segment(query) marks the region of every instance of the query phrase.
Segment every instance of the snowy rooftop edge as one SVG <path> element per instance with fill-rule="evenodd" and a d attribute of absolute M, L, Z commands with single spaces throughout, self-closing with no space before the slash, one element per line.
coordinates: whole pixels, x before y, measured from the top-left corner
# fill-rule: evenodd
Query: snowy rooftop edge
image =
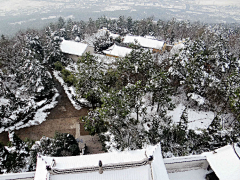
<path fill-rule="evenodd" d="M 124 47 L 118 46 L 115 44 L 114 45 L 110 47 L 106 50 L 102 51 L 106 54 L 110 54 L 109 55 L 121 57 L 125 57 L 126 55 L 131 53 L 132 49 Z"/>
<path fill-rule="evenodd" d="M 192 161 L 196 161 L 205 160 L 208 158 L 204 155 L 200 154 L 198 155 L 182 156 L 178 157 L 168 158 L 164 158 L 163 160 L 165 164 L 179 163 L 181 162 Z"/>
<path fill-rule="evenodd" d="M 29 178 L 33 178 L 35 174 L 35 170 L 34 172 L 29 172 L 15 173 L 4 174 L 0 175 L 0 180 L 5 180 L 18 179 Z"/>
<path fill-rule="evenodd" d="M 232 145 L 228 145 L 214 151 L 210 154 L 207 155 L 207 160 L 211 167 L 218 177 L 219 179 L 224 180 L 230 180 L 228 179 L 235 180 L 239 180 L 240 174 L 240 160 L 235 151 L 234 150 Z"/>
<path fill-rule="evenodd" d="M 60 45 L 60 50 L 64 53 L 75 55 L 82 56 L 82 55 L 85 51 L 87 49 L 88 45 L 83 43 L 72 41 L 67 40 L 63 40 Z"/>
<path fill-rule="evenodd" d="M 51 164 L 53 159 L 56 161 L 56 166 L 53 168 L 63 169 L 82 168 L 92 166 L 97 166 L 100 160 L 102 161 L 103 165 L 107 165 L 121 163 L 119 162 L 124 163 L 132 161 L 138 161 L 142 160 L 146 158 L 146 154 L 145 156 L 146 150 L 144 149 L 140 150 L 130 151 L 117 152 L 107 153 L 96 154 L 92 154 L 83 156 L 79 156 L 59 157 L 55 157 L 41 156 L 41 157 L 46 163 L 50 165 Z"/>
<path fill-rule="evenodd" d="M 95 171 L 99 164 L 99 160 L 102 160 L 103 170 L 105 166 L 107 172 L 120 172 L 125 173 L 134 178 L 136 174 L 139 180 L 139 174 L 142 174 L 143 171 L 150 173 L 151 169 L 148 162 L 151 155 L 153 156 L 152 167 L 152 173 L 153 179 L 158 180 L 169 180 L 167 173 L 166 168 L 163 162 L 161 151 L 161 147 L 160 144 L 153 146 L 147 146 L 145 149 L 139 150 L 116 152 L 97 154 L 81 156 L 63 157 L 56 157 L 38 156 L 37 167 L 36 171 L 35 180 L 41 180 L 45 177 L 49 177 L 57 179 L 59 178 L 64 179 L 65 175 L 64 176 L 65 172 L 70 172 L 71 176 L 75 178 L 74 174 L 82 173 L 81 177 L 85 177 L 85 170 L 94 168 L 94 170 L 90 172 L 90 177 L 94 179 L 96 175 Z M 48 165 L 53 168 L 48 172 L 45 167 Z M 143 179 L 150 180 L 150 174 Z M 129 164 L 125 167 L 124 165 L 125 163 Z M 119 167 L 123 164 L 123 169 Z M 139 167 L 141 167 L 142 171 L 139 171 Z M 140 164 L 135 167 L 136 163 Z M 109 169 L 108 166 L 114 167 Z M 115 179 L 123 179 L 118 177 Z"/>
<path fill-rule="evenodd" d="M 141 46 L 150 48 L 161 49 L 163 47 L 164 43 L 164 41 L 154 40 L 156 39 L 151 39 L 139 36 L 135 36 L 127 35 L 124 38 L 123 43 L 135 43 L 135 40 L 137 40 L 137 41 Z"/>

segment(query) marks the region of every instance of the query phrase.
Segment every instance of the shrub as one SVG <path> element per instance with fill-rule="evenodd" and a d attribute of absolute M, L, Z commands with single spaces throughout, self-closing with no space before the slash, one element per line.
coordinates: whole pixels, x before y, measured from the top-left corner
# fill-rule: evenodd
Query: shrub
<path fill-rule="evenodd" d="M 54 66 L 56 70 L 61 71 L 62 71 L 63 67 L 64 68 L 61 62 L 58 61 L 54 63 Z"/>

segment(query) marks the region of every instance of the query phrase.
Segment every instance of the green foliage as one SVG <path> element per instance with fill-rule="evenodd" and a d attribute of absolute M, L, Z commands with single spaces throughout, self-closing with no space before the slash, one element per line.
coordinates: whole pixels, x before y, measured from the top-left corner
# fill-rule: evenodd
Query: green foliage
<path fill-rule="evenodd" d="M 92 55 L 88 53 L 85 54 L 87 55 L 82 56 L 80 60 L 79 59 L 78 69 L 77 80 L 77 84 L 75 85 L 77 89 L 77 93 L 78 93 L 80 97 L 86 98 L 92 105 L 93 110 L 97 105 L 101 103 L 102 87 L 104 85 L 102 81 L 103 74 L 102 64 L 98 62 L 98 61 L 97 57 Z"/>
<path fill-rule="evenodd" d="M 96 111 L 90 111 L 87 116 L 82 119 L 85 123 L 84 128 L 85 126 L 85 128 L 89 133 L 89 134 L 94 136 L 94 135 L 106 132 L 107 131 L 108 123 L 103 120 L 99 114 L 98 110 L 94 110 Z"/>
<path fill-rule="evenodd" d="M 30 154 L 29 163 L 29 168 L 31 171 L 36 169 L 36 163 L 37 159 L 36 158 L 38 153 L 42 155 L 52 156 L 56 157 L 67 156 L 75 156 L 80 154 L 80 150 L 79 149 L 78 144 L 75 139 L 71 134 L 65 133 L 60 133 L 56 132 L 54 138 L 43 137 L 37 142 L 32 146 Z"/>
<path fill-rule="evenodd" d="M 231 110 L 235 115 L 236 121 L 237 119 L 240 123 L 240 112 L 239 114 L 240 110 L 240 88 L 236 89 L 235 91 L 230 98 L 230 106 Z"/>
<path fill-rule="evenodd" d="M 112 89 L 121 89 L 123 85 L 122 81 L 120 79 L 120 73 L 115 69 L 109 69 L 111 68 L 107 69 L 107 73 L 106 71 L 104 75 L 102 78 L 102 88 L 104 92 L 108 92 Z"/>
<path fill-rule="evenodd" d="M 62 71 L 63 67 L 64 68 L 61 62 L 58 61 L 54 63 L 54 66 L 56 70 L 61 71 Z"/>
<path fill-rule="evenodd" d="M 92 135 L 99 134 L 102 141 L 107 140 L 115 143 L 113 146 L 118 149 L 122 150 L 127 148 L 130 149 L 135 149 L 142 148 L 145 143 L 156 143 L 161 139 L 162 131 L 161 129 L 164 123 L 168 124 L 170 120 L 166 116 L 166 109 L 172 107 L 169 96 L 172 92 L 169 86 L 169 81 L 167 77 L 167 73 L 162 71 L 157 65 L 153 58 L 151 53 L 142 49 L 137 49 L 124 58 L 117 60 L 117 67 L 114 69 L 109 69 L 104 72 L 104 76 L 98 76 L 101 80 L 97 79 L 97 81 L 102 81 L 103 83 L 98 85 L 100 86 L 102 92 L 101 97 L 102 106 L 94 110 L 89 112 L 88 116 L 83 120 L 86 122 L 85 127 Z M 148 117 L 146 110 L 149 105 L 154 107 L 155 103 L 158 103 L 158 109 L 156 114 L 152 117 Z M 146 104 L 149 102 L 144 102 L 143 98 L 147 93 L 151 93 L 155 95 L 151 97 L 151 104 Z M 148 131 L 145 130 L 144 123 L 148 123 L 150 128 Z M 86 67 L 81 64 L 81 70 L 86 69 Z M 96 75 L 101 73 L 95 71 Z M 85 63 L 89 61 L 80 61 Z M 111 148 L 106 146 L 105 146 L 105 148 Z"/>
<path fill-rule="evenodd" d="M 52 147 L 53 151 L 54 149 L 54 154 L 53 152 L 52 156 L 73 156 L 81 154 L 79 149 L 78 144 L 73 136 L 73 135 L 66 133 L 60 133 L 56 132 L 54 138 L 54 143 Z"/>
<path fill-rule="evenodd" d="M 154 61 L 154 60 L 150 51 L 146 51 L 143 49 L 140 49 L 136 50 L 131 51 L 131 53 L 124 58 L 122 59 L 118 59 L 117 64 L 117 68 L 121 76 L 121 79 L 124 83 L 124 85 L 127 85 L 127 83 L 135 84 L 137 81 L 141 81 L 144 84 L 148 81 L 151 76 L 153 72 L 156 67 Z"/>
<path fill-rule="evenodd" d="M 62 156 L 73 156 L 81 154 L 79 149 L 78 144 L 73 136 L 67 133 L 60 133 L 56 132 L 54 137 L 53 139 L 45 137 L 42 137 L 40 141 L 36 144 L 35 144 L 33 149 L 34 153 L 31 154 L 35 156 L 36 152 L 41 154 L 44 155 L 57 156 L 55 157 Z"/>
<path fill-rule="evenodd" d="M 75 85 L 77 82 L 77 80 L 74 74 L 72 74 L 68 69 L 67 71 L 64 67 L 61 71 L 62 77 L 65 83 L 67 83 L 68 86 Z"/>
<path fill-rule="evenodd" d="M 143 125 L 140 119 L 142 119 L 146 113 L 145 108 L 141 106 L 144 104 L 141 98 L 144 93 L 140 81 L 134 85 L 131 85 L 124 87 L 120 90 L 114 90 L 112 89 L 101 99 L 103 103 L 102 106 L 89 113 L 89 115 L 86 119 L 87 125 L 86 123 L 87 129 L 91 130 L 95 133 L 103 133 L 107 130 L 112 136 L 113 134 L 115 144 L 115 148 L 122 150 L 127 148 L 132 149 L 141 148 L 146 140 L 145 141 L 144 136 Z M 133 118 L 130 114 L 133 113 L 137 115 Z M 108 135 L 103 138 L 109 139 Z"/>
<path fill-rule="evenodd" d="M 0 170 L 5 169 L 7 173 L 12 172 L 17 173 L 15 172 L 30 171 L 34 171 L 36 168 L 36 162 L 37 152 L 43 155 L 56 156 L 72 156 L 79 155 L 80 151 L 77 143 L 75 139 L 72 135 L 65 133 L 57 133 L 57 131 L 53 139 L 44 137 L 39 141 L 35 143 L 33 140 L 27 139 L 23 141 L 14 133 L 12 137 L 12 140 L 7 149 L 0 143 Z"/>

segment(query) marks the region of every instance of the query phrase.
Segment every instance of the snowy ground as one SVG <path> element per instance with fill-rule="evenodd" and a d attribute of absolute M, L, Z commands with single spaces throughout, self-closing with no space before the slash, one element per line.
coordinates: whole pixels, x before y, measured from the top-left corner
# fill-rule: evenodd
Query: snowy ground
<path fill-rule="evenodd" d="M 40 108 L 36 111 L 34 116 L 32 120 L 31 120 L 26 123 L 25 123 L 21 121 L 17 123 L 13 126 L 7 128 L 1 127 L 0 129 L 0 133 L 4 131 L 11 131 L 20 129 L 25 127 L 29 127 L 34 125 L 38 125 L 45 121 L 49 113 L 48 110 L 49 110 L 55 107 L 57 104 L 58 103 L 57 98 L 59 95 L 56 89 L 56 92 L 52 99 L 51 98 L 51 102 Z M 45 103 L 46 103 L 47 100 L 43 100 L 35 104 L 31 104 L 29 105 L 36 108 L 36 109 Z M 22 111 L 24 109 L 18 109 L 17 111 L 13 113 L 13 115 L 10 117 L 13 118 L 17 116 L 15 114 L 14 116 L 14 113 L 16 114 Z M 0 105 L 6 103 L 7 103 L 6 99 L 1 98 L 0 101 Z M 4 122 L 4 119 L 2 119 L 2 122 Z M 28 109 L 28 108 L 29 107 L 25 108 Z"/>
<path fill-rule="evenodd" d="M 210 112 L 198 111 L 194 110 L 194 109 L 189 108 L 187 109 L 188 119 L 188 129 L 198 130 L 199 129 L 206 129 L 211 123 L 214 118 L 214 112 L 208 111 Z M 182 104 L 180 104 L 176 106 L 176 108 L 172 111 L 168 111 L 168 115 L 172 117 L 173 122 L 176 123 L 180 121 L 180 118 L 183 112 L 186 107 Z"/>

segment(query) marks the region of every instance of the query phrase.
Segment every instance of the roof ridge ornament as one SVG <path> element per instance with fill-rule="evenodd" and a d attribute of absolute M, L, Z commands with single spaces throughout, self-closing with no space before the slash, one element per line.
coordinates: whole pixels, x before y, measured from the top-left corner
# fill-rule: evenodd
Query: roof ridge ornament
<path fill-rule="evenodd" d="M 101 175 L 105 169 L 105 171 L 116 170 L 120 170 L 130 168 L 138 167 L 142 166 L 149 165 L 153 159 L 153 156 L 148 157 L 150 158 L 147 157 L 142 160 L 138 161 L 129 162 L 125 162 L 113 164 L 109 164 L 103 165 L 102 161 L 100 159 L 98 166 L 92 166 L 79 168 L 69 169 L 62 169 L 52 168 L 49 166 L 51 168 L 47 168 L 50 174 L 67 174 L 80 173 L 84 173 L 100 171 L 99 172 Z"/>
<path fill-rule="evenodd" d="M 103 172 L 102 162 L 103 161 L 99 160 L 99 174 L 102 174 Z"/>

